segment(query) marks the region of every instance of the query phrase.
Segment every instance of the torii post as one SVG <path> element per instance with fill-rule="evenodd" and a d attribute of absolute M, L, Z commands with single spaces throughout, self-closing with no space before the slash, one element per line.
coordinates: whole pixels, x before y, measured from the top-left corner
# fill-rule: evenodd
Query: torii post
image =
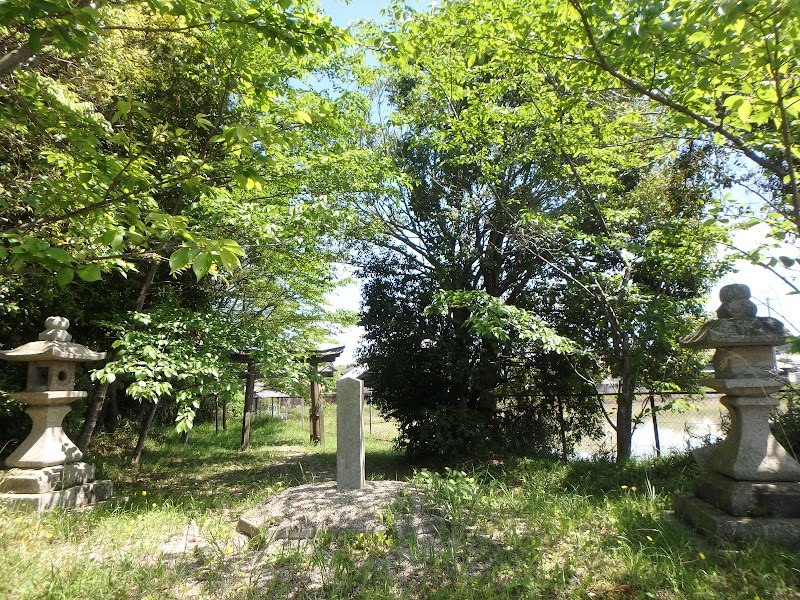
<path fill-rule="evenodd" d="M 320 382 L 316 380 L 316 375 L 320 375 L 319 365 L 326 362 L 332 370 L 332 363 L 340 356 L 344 349 L 344 345 L 327 348 L 319 348 L 313 351 L 309 357 L 308 361 L 314 368 L 315 379 L 311 381 L 310 388 L 311 395 L 310 418 L 310 440 L 312 444 L 324 444 L 324 414 L 320 390 Z"/>
<path fill-rule="evenodd" d="M 247 363 L 247 370 L 240 374 L 246 381 L 244 403 L 242 421 L 242 438 L 240 450 L 245 451 L 249 449 L 253 406 L 254 388 L 256 378 L 258 374 L 255 367 L 255 361 L 250 352 L 255 349 L 249 348 L 244 352 L 231 352 L 230 357 L 233 362 L 243 363 Z"/>

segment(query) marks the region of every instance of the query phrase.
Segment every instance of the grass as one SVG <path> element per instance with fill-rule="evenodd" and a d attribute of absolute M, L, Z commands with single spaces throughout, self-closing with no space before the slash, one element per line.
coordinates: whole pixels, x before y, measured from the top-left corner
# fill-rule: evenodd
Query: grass
<path fill-rule="evenodd" d="M 299 418 L 288 422 L 260 419 L 255 422 L 250 452 L 238 452 L 238 426 L 216 435 L 212 427 L 198 426 L 187 445 L 178 445 L 176 433 L 158 429 L 147 446 L 141 467 L 129 467 L 126 460 L 134 432 L 108 439 L 99 437 L 91 459 L 115 483 L 116 495 L 129 497 L 128 502 L 78 513 L 20 514 L 0 508 L 0 598 L 403 598 L 653 598 L 800 599 L 800 554 L 761 544 L 740 548 L 709 543 L 666 515 L 671 492 L 688 488 L 696 472 L 686 457 L 617 465 L 599 461 L 560 463 L 548 460 L 510 459 L 429 470 L 408 464 L 391 448 L 392 424 L 377 423 L 367 441 L 367 476 L 374 479 L 414 478 L 424 491 L 425 509 L 440 518 L 437 535 L 402 536 L 391 526 L 395 515 L 408 508 L 401 499 L 384 515 L 387 531 L 337 536 L 321 535 L 310 543 L 287 542 L 282 546 L 237 545 L 232 530 L 240 513 L 288 486 L 335 478 L 335 416 L 327 414 L 326 446 L 308 446 L 305 425 Z"/>

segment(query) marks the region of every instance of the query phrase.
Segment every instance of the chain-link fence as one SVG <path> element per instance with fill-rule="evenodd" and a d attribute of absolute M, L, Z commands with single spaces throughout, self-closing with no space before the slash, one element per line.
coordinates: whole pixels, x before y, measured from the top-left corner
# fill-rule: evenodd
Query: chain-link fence
<path fill-rule="evenodd" d="M 633 407 L 632 455 L 637 456 L 648 456 L 677 451 L 684 451 L 723 438 L 727 419 L 727 409 L 719 402 L 720 394 L 714 393 L 687 394 L 681 393 L 637 394 Z M 584 440 L 578 449 L 580 455 L 590 455 L 612 453 L 616 446 L 617 393 L 598 394 L 598 401 L 603 411 L 603 436 L 596 440 Z"/>
<path fill-rule="evenodd" d="M 633 403 L 632 420 L 632 455 L 642 457 L 691 449 L 723 438 L 728 418 L 726 408 L 719 402 L 720 394 L 710 392 L 694 394 L 677 393 L 637 394 Z M 618 392 L 587 395 L 562 395 L 554 399 L 546 395 L 532 394 L 503 398 L 497 408 L 508 418 L 532 419 L 530 410 L 550 412 L 551 427 L 566 429 L 554 435 L 562 440 L 558 453 L 586 458 L 597 456 L 610 456 L 616 453 L 616 433 Z M 596 435 L 585 434 L 592 429 L 591 420 L 573 418 L 569 407 L 577 407 L 584 415 L 597 414 L 599 428 L 594 428 Z M 577 436 L 581 441 L 572 445 Z"/>
<path fill-rule="evenodd" d="M 719 402 L 720 394 L 711 393 L 687 395 L 683 393 L 637 394 L 633 407 L 634 427 L 632 439 L 632 454 L 636 456 L 648 456 L 677 451 L 682 451 L 721 439 L 727 418 L 727 411 Z M 597 394 L 595 400 L 601 413 L 602 434 L 596 439 L 583 439 L 574 451 L 579 456 L 586 457 L 615 453 L 616 443 L 617 393 L 612 393 Z M 282 396 L 256 399 L 254 409 L 256 416 L 269 416 L 282 419 L 294 418 L 305 419 L 304 409 L 306 402 L 300 396 L 292 397 Z M 378 413 L 367 395 L 365 399 L 365 433 L 372 433 L 373 422 L 386 421 Z M 335 394 L 325 394 L 325 403 L 335 403 Z"/>

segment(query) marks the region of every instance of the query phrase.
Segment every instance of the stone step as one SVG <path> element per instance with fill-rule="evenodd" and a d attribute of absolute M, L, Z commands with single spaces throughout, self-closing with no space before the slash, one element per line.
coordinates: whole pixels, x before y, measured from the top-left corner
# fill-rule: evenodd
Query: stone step
<path fill-rule="evenodd" d="M 64 509 L 81 507 L 101 502 L 110 498 L 113 492 L 113 483 L 109 480 L 100 480 L 80 485 L 43 493 L 8 493 L 0 494 L 0 501 L 12 509 L 41 512 L 51 511 L 60 508 Z"/>
<path fill-rule="evenodd" d="M 16 468 L 0 471 L 0 492 L 4 493 L 25 494 L 40 494 L 64 489 L 88 483 L 94 479 L 95 469 L 93 465 L 83 462 L 78 462 L 65 465 L 60 465 L 35 469 L 28 469 Z"/>

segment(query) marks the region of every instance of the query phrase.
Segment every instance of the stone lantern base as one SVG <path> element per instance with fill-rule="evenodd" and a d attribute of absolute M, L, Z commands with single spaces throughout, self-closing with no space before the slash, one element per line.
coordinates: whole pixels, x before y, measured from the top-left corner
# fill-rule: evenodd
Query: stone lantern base
<path fill-rule="evenodd" d="M 0 471 L 0 502 L 13 509 L 35 511 L 40 513 L 62 508 L 76 508 L 96 504 L 110 498 L 113 492 L 113 486 L 111 480 L 94 480 L 95 467 L 87 463 L 77 462 L 64 465 L 51 466 L 38 469 L 30 469 L 14 468 Z"/>
<path fill-rule="evenodd" d="M 800 518 L 800 482 L 761 482 L 739 481 L 718 473 L 705 473 L 696 484 L 695 495 L 699 498 L 735 517 Z"/>
<path fill-rule="evenodd" d="M 744 544 L 756 541 L 765 541 L 795 550 L 800 549 L 800 518 L 767 517 L 761 516 L 736 516 L 729 514 L 691 493 L 679 493 L 673 495 L 673 508 L 676 516 L 686 523 L 707 534 L 711 539 L 722 540 L 739 544 Z"/>

